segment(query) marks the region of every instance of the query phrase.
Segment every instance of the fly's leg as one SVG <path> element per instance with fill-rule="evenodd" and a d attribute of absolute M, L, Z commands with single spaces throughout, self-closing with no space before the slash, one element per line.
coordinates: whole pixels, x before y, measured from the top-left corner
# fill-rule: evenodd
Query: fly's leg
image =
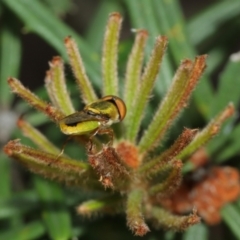
<path fill-rule="evenodd" d="M 104 135 L 104 134 L 108 135 L 110 139 L 108 143 L 107 142 L 107 146 L 111 146 L 110 147 L 113 145 L 114 133 L 112 128 L 104 128 L 100 130 L 99 129 L 98 134 Z"/>
<path fill-rule="evenodd" d="M 58 155 L 56 159 L 56 160 L 60 158 L 58 157 L 61 157 L 63 155 L 65 147 L 66 147 L 68 141 L 72 139 L 72 136 L 69 136 L 65 141 L 61 149 L 61 151 Z"/>
<path fill-rule="evenodd" d="M 95 151 L 93 141 L 93 137 L 94 139 L 95 135 L 99 133 L 99 129 L 96 129 L 90 136 L 88 140 L 87 146 L 87 150 L 89 154 L 93 154 Z"/>

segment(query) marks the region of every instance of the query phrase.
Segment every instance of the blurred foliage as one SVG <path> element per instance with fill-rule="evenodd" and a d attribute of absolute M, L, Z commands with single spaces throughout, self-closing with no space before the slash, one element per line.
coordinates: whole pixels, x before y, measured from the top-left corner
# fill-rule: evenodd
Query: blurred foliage
<path fill-rule="evenodd" d="M 240 0 L 230 0 L 214 1 L 212 5 L 207 5 L 193 14 L 191 18 L 184 17 L 183 8 L 179 1 L 139 0 L 104 0 L 91 2 L 94 9 L 89 15 L 86 31 L 80 34 L 69 26 L 60 16 L 74 14 L 74 9 L 78 8 L 78 1 L 73 2 L 65 0 L 54 1 L 32 0 L 2 0 L 0 4 L 0 15 L 1 19 L 0 32 L 0 135 L 3 135 L 3 129 L 10 128 L 1 139 L 1 147 L 12 136 L 16 137 L 20 136 L 15 127 L 14 121 L 19 114 L 26 113 L 35 125 L 43 126 L 47 133 L 51 131 L 51 138 L 60 146 L 64 140 L 62 136 L 57 129 L 53 131 L 44 118 L 35 111 L 30 111 L 25 104 L 15 101 L 8 88 L 6 78 L 10 76 L 19 76 L 19 71 L 22 65 L 22 51 L 23 53 L 22 35 L 32 33 L 41 38 L 61 55 L 66 58 L 66 54 L 63 45 L 63 38 L 69 35 L 74 37 L 80 49 L 89 76 L 94 85 L 99 89 L 100 63 L 100 50 L 105 23 L 109 13 L 113 11 L 121 11 L 125 16 L 125 24 L 133 28 L 146 28 L 150 34 L 148 53 L 157 34 L 163 34 L 169 38 L 169 49 L 160 73 L 156 86 L 154 98 L 145 119 L 146 125 L 157 105 L 169 86 L 174 72 L 181 59 L 192 58 L 199 53 L 205 53 L 209 55 L 207 72 L 194 93 L 192 103 L 179 120 L 176 127 L 169 137 L 179 135 L 178 125 L 189 127 L 197 127 L 202 126 L 226 105 L 230 100 L 239 108 L 240 92 L 240 55 L 230 55 L 240 49 L 239 41 L 240 37 Z M 125 226 L 125 221 L 120 217 L 110 217 L 94 219 L 90 222 L 82 219 L 74 213 L 74 206 L 88 197 L 89 194 L 81 192 L 77 189 L 67 189 L 34 176 L 20 170 L 4 154 L 0 152 L 0 174 L 1 178 L 0 199 L 0 239 L 6 240 L 54 239 L 84 239 L 135 239 Z M 162 231 L 152 232 L 142 239 L 179 239 L 194 239 L 197 235 L 199 239 L 240 239 L 240 206 L 238 202 L 228 205 L 222 209 L 223 223 L 213 229 L 207 227 L 204 223 L 193 227 L 183 234 L 166 233 Z M 221 132 L 207 148 L 212 157 L 212 164 L 222 163 L 231 165 L 239 168 L 239 160 L 240 151 L 238 141 L 240 134 L 239 119 L 233 119 L 224 126 Z M 129 27 L 125 27 L 123 40 L 120 47 L 120 66 L 124 66 L 130 43 L 134 39 L 129 31 Z M 80 7 L 75 15 L 76 20 L 81 14 L 86 15 L 86 9 Z M 77 147 L 70 151 L 77 151 Z M 42 92 L 41 88 L 36 91 Z"/>
<path fill-rule="evenodd" d="M 53 15 L 57 15 L 59 16 L 64 15 L 68 12 L 71 11 L 74 6 L 74 5 L 71 1 L 65 0 L 58 1 L 58 4 L 56 4 L 56 1 L 52 0 L 43 0 L 42 2 L 55 14 Z"/>

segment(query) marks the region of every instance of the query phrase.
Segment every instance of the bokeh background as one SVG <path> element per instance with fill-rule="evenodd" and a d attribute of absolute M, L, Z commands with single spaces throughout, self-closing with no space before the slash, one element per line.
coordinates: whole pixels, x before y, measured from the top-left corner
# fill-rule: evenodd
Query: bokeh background
<path fill-rule="evenodd" d="M 23 84 L 43 98 L 47 99 L 44 87 L 45 73 L 48 69 L 48 63 L 53 56 L 60 55 L 66 56 L 63 41 L 64 37 L 70 35 L 76 38 L 89 75 L 100 94 L 101 90 L 99 83 L 101 78 L 100 65 L 101 45 L 108 14 L 113 11 L 120 11 L 124 18 L 119 53 L 119 71 L 123 76 L 125 64 L 133 41 L 132 28 L 146 28 L 150 34 L 148 54 L 152 46 L 154 38 L 159 34 L 166 35 L 169 39 L 169 48 L 164 72 L 165 76 L 170 76 L 157 85 L 155 91 L 155 98 L 145 120 L 146 125 L 154 109 L 170 84 L 172 75 L 182 58 L 193 58 L 198 54 L 209 54 L 207 71 L 204 79 L 194 94 L 192 103 L 178 122 L 174 130 L 169 135 L 169 141 L 180 133 L 183 126 L 194 127 L 202 127 L 231 100 L 239 109 L 240 89 L 240 56 L 234 53 L 240 52 L 240 2 L 236 0 L 195 1 L 159 0 L 57 0 L 2 0 L 0 4 L 0 142 L 1 149 L 7 141 L 13 138 L 21 138 L 23 142 L 31 145 L 32 143 L 21 135 L 15 124 L 16 119 L 22 114 L 33 124 L 45 133 L 53 142 L 61 147 L 65 137 L 59 133 L 57 127 L 53 128 L 45 117 L 29 107 L 11 93 L 6 83 L 6 79 L 11 76 L 20 79 Z M 31 174 L 1 152 L 0 158 L 0 240 L 57 239 L 138 239 L 127 229 L 124 216 L 96 216 L 89 219 L 77 216 L 74 210 L 78 203 L 94 195 L 94 193 L 81 192 L 81 189 L 73 189 L 44 180 Z M 215 226 L 207 226 L 204 222 L 184 233 L 166 232 L 162 230 L 154 231 L 142 238 L 152 240 L 163 239 L 167 240 L 178 239 L 188 240 L 197 239 L 201 240 L 210 239 L 240 239 L 240 199 L 229 205 L 222 211 L 223 222 Z M 235 118 L 223 127 L 223 131 L 208 149 L 209 153 L 212 157 L 212 165 L 229 165 L 239 169 L 239 160 L 240 150 L 238 140 L 240 136 L 239 118 L 238 113 Z M 67 76 L 70 80 L 69 85 L 76 107 L 80 109 L 83 104 L 78 99 L 78 94 L 75 90 L 70 69 L 65 58 Z M 64 207 L 54 209 L 47 203 L 57 199 Z M 68 146 L 65 150 L 74 156 L 79 151 L 77 146 Z M 174 30 L 173 26 L 180 26 Z"/>

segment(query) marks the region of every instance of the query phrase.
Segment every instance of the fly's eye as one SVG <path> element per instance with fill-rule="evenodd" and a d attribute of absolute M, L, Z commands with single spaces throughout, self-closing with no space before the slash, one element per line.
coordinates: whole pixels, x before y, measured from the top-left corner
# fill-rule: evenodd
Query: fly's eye
<path fill-rule="evenodd" d="M 119 112 L 120 117 L 120 121 L 121 121 L 125 118 L 126 114 L 127 111 L 126 106 L 122 99 L 118 98 L 116 98 L 115 101 L 116 104 Z"/>
<path fill-rule="evenodd" d="M 121 121 L 125 118 L 126 114 L 127 111 L 126 106 L 123 100 L 120 98 L 116 96 L 112 95 L 109 95 L 104 97 L 101 100 L 112 102 L 116 107 L 118 111 L 119 115 L 119 120 Z"/>

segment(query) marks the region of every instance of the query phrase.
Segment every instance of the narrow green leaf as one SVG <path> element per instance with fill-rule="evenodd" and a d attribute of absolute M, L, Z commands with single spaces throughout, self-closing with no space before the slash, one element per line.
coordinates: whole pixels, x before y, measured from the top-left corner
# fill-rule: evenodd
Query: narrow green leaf
<path fill-rule="evenodd" d="M 165 169 L 167 165 L 167 163 L 171 165 L 175 162 L 177 162 L 173 159 L 191 142 L 193 138 L 197 133 L 196 129 L 193 129 L 193 130 L 185 128 L 183 132 L 182 133 L 169 148 L 164 151 L 159 155 L 151 158 L 152 159 L 144 163 L 139 167 L 138 171 L 145 175 L 150 177 L 150 175 L 155 175 Z"/>
<path fill-rule="evenodd" d="M 150 209 L 151 210 L 152 218 L 157 221 L 156 222 L 157 225 L 165 228 L 166 229 L 170 229 L 176 231 L 181 231 L 185 230 L 190 227 L 200 222 L 200 218 L 201 217 L 197 216 L 196 211 L 186 216 L 182 216 L 173 214 L 166 210 L 162 208 L 155 206 Z"/>
<path fill-rule="evenodd" d="M 16 193 L 12 194 L 11 198 L 4 200 L 2 197 L 0 200 L 0 219 L 3 219 L 10 218 L 13 220 L 19 217 L 23 214 L 31 212 L 36 210 L 39 206 L 39 200 L 35 192 L 31 191 L 24 191 L 20 193 Z"/>
<path fill-rule="evenodd" d="M 143 213 L 143 205 L 142 207 L 143 201 L 143 191 L 140 189 L 133 189 L 128 195 L 126 206 L 127 224 L 130 229 L 134 234 L 138 236 L 142 236 L 146 234 L 149 230 L 149 229 L 144 220 Z"/>
<path fill-rule="evenodd" d="M 82 100 L 86 103 L 90 103 L 96 100 L 96 95 L 91 83 L 87 75 L 81 55 L 79 51 L 76 43 L 75 40 L 70 37 L 66 37 L 64 43 L 65 41 L 65 44 L 70 63 L 73 72 L 78 86 L 81 93 Z"/>
<path fill-rule="evenodd" d="M 236 206 L 239 210 L 240 208 L 240 199 L 238 197 L 238 200 L 236 202 Z"/>
<path fill-rule="evenodd" d="M 225 206 L 221 209 L 221 215 L 223 219 L 223 220 L 228 226 L 232 231 L 232 232 L 238 240 L 240 239 L 240 227 L 239 229 L 240 223 L 240 217 L 239 210 L 236 206 L 232 204 L 229 204 Z"/>
<path fill-rule="evenodd" d="M 0 195 L 0 199 L 1 201 L 10 197 L 11 195 L 12 190 L 11 189 L 11 162 L 9 158 L 2 152 L 0 152 L 0 172 L 1 180 Z"/>
<path fill-rule="evenodd" d="M 58 1 L 58 3 L 57 5 L 55 0 L 44 0 L 45 3 L 51 10 L 55 15 L 62 16 L 68 12 L 71 12 L 72 8 L 73 10 L 74 4 L 72 1 L 66 0 L 62 0 Z"/>
<path fill-rule="evenodd" d="M 17 123 L 19 128 L 20 128 L 24 135 L 25 136 L 32 140 L 39 148 L 47 152 L 58 155 L 59 153 L 60 155 L 61 150 L 57 147 L 49 140 L 38 130 L 32 126 L 32 125 L 20 118 Z"/>
<path fill-rule="evenodd" d="M 43 38 L 50 44 L 67 60 L 67 56 L 65 50 L 63 46 L 63 39 L 67 36 L 72 36 L 76 41 L 81 51 L 88 72 L 95 84 L 99 87 L 99 81 L 100 67 L 98 63 L 100 58 L 98 53 L 93 50 L 79 35 L 55 16 L 52 13 L 44 4 L 37 0 L 33 1 L 19 0 L 18 1 L 12 0 L 3 0 L 3 3 L 13 11 L 26 25 L 27 29 L 39 35 Z"/>
<path fill-rule="evenodd" d="M 72 234 L 70 214 L 66 206 L 65 198 L 63 192 L 59 186 L 51 182 L 47 182 L 47 181 L 40 178 L 35 177 L 34 182 L 40 198 L 43 204 L 43 208 L 42 217 L 47 229 L 48 229 L 48 233 L 51 239 L 58 240 L 69 240 Z"/>
<path fill-rule="evenodd" d="M 120 2 L 115 1 L 103 0 L 99 2 L 99 6 L 96 13 L 92 16 L 91 17 L 92 19 L 86 35 L 86 40 L 92 48 L 99 52 L 102 46 L 104 34 L 104 31 L 109 14 L 113 12 L 122 12 L 122 9 L 119 3 Z"/>
<path fill-rule="evenodd" d="M 185 23 L 181 9 L 179 1 L 164 1 L 152 0 L 152 3 L 156 12 L 156 18 L 158 19 L 159 27 L 161 29 L 162 33 L 166 35 L 169 39 L 169 47 L 174 59 L 176 64 L 184 58 L 188 57 L 192 58 L 197 55 L 196 51 L 188 39 Z M 203 77 L 198 85 L 196 90 L 193 95 L 198 109 L 204 116 L 209 118 L 209 103 L 212 99 L 212 90 L 209 79 L 207 77 Z"/>
<path fill-rule="evenodd" d="M 216 116 L 203 130 L 198 132 L 195 137 L 192 141 L 187 147 L 183 149 L 183 151 L 178 154 L 176 158 L 178 158 L 184 160 L 198 149 L 203 146 L 213 137 L 218 133 L 222 124 L 230 117 L 234 114 L 234 106 L 230 103 L 227 107 Z"/>
<path fill-rule="evenodd" d="M 236 60 L 234 60 L 232 56 L 232 58 L 230 58 L 228 63 L 223 71 L 220 76 L 217 92 L 214 97 L 213 101 L 211 103 L 211 116 L 213 116 L 221 110 L 228 102 L 232 102 L 237 107 L 240 101 L 240 88 L 235 86 L 239 85 L 240 79 L 240 59 Z"/>
<path fill-rule="evenodd" d="M 151 93 L 158 74 L 160 69 L 163 57 L 164 54 L 167 46 L 167 41 L 166 37 L 162 36 L 157 38 L 150 58 L 146 66 L 142 75 L 140 83 L 140 87 L 138 88 L 137 93 L 134 100 L 133 108 L 128 119 L 128 126 L 126 134 L 129 140 L 134 142 L 136 139 L 137 135 L 140 125 L 142 119 L 144 115 L 144 111 L 148 101 L 148 99 Z"/>
<path fill-rule="evenodd" d="M 27 118 L 29 123 L 30 123 L 36 127 L 44 124 L 47 122 L 49 122 L 49 118 L 45 115 L 40 112 L 36 111 L 32 112 L 30 112 L 27 114 L 23 116 L 26 116 L 26 120 Z M 27 105 L 28 107 L 29 110 L 29 105 Z"/>
<path fill-rule="evenodd" d="M 217 163 L 220 163 L 228 160 L 235 155 L 240 153 L 239 143 L 240 135 L 240 125 L 237 125 L 233 130 L 229 132 L 228 128 L 227 131 L 223 132 L 219 137 L 221 138 L 220 142 L 221 141 L 223 137 L 225 141 L 222 144 L 218 149 L 218 150 L 216 153 L 216 158 L 215 158 Z"/>
<path fill-rule="evenodd" d="M 230 142 L 230 146 L 232 143 L 232 142 L 231 138 L 233 137 L 235 130 L 237 130 L 238 127 L 236 126 L 235 128 L 235 118 L 232 118 L 228 120 L 227 123 L 222 126 L 219 132 L 214 140 L 209 142 L 206 146 L 207 151 L 210 156 L 211 156 L 213 160 L 217 162 L 219 155 L 221 158 L 221 151 L 224 151 Z"/>
<path fill-rule="evenodd" d="M 229 54 L 230 53 L 227 53 L 226 49 L 225 49 L 221 46 L 216 46 L 208 51 L 208 62 L 207 66 L 206 73 L 210 74 L 217 70 L 218 66 L 219 67 L 221 63 L 222 64 Z M 214 97 L 213 100 L 214 102 Z"/>
<path fill-rule="evenodd" d="M 211 36 L 220 28 L 222 24 L 238 16 L 240 16 L 240 2 L 238 1 L 217 1 L 215 4 L 208 8 L 207 8 L 197 15 L 192 18 L 194 19 L 189 20 L 187 26 L 187 30 L 189 37 L 190 40 L 195 46 L 198 45 Z"/>
<path fill-rule="evenodd" d="M 190 45 L 186 35 L 185 25 L 184 21 L 178 1 L 165 1 L 151 0 L 147 1 L 143 0 L 132 0 L 130 1 L 126 0 L 125 2 L 129 8 L 131 17 L 133 22 L 136 26 L 141 28 L 144 27 L 148 30 L 150 28 L 149 35 L 155 36 L 160 33 L 166 35 L 169 39 L 169 45 L 172 56 L 173 55 L 176 64 L 179 64 L 179 61 L 187 57 L 193 57 L 197 55 L 194 48 Z M 212 90 L 209 79 L 205 77 L 200 81 L 196 90 L 193 95 L 196 103 L 198 111 L 202 113 L 204 117 L 209 118 L 210 114 L 209 103 L 212 99 Z M 165 59 L 163 62 L 162 69 L 162 74 L 159 75 L 160 81 L 156 85 L 156 89 L 158 93 L 162 96 L 166 92 L 170 85 L 173 74 L 172 66 L 170 65 L 170 61 Z M 164 82 L 167 81 L 167 84 Z"/>
<path fill-rule="evenodd" d="M 133 106 L 135 95 L 133 94 L 136 90 L 140 84 L 140 80 L 142 72 L 144 54 L 144 50 L 146 42 L 148 35 L 148 31 L 144 30 L 139 29 L 141 30 L 136 30 L 135 34 L 135 40 L 130 54 L 127 63 L 125 78 L 124 98 L 127 109 L 130 109 L 135 106 Z M 130 117 L 129 113 L 126 117 L 125 122 L 127 126 L 127 124 Z"/>
<path fill-rule="evenodd" d="M 65 116 L 60 110 L 52 106 L 48 103 L 44 101 L 28 89 L 22 85 L 22 83 L 18 80 L 14 78 L 9 78 L 8 81 L 8 83 L 12 91 L 17 94 L 21 97 L 31 105 L 37 109 L 41 111 L 47 115 L 54 120 L 57 121 L 61 119 Z"/>
<path fill-rule="evenodd" d="M 179 186 L 181 182 L 182 176 L 182 161 L 180 160 L 173 160 L 168 164 L 169 170 L 168 176 L 162 182 L 155 184 L 152 185 L 148 190 L 150 195 L 156 196 L 158 194 L 159 198 L 161 196 L 165 197 L 169 196 L 176 191 L 176 190 Z"/>
<path fill-rule="evenodd" d="M 122 17 L 119 13 L 112 13 L 109 17 L 106 28 L 104 37 L 103 50 L 102 61 L 103 83 L 103 96 L 106 95 L 117 95 L 118 97 L 118 70 L 117 66 L 118 54 L 118 46 L 120 30 L 121 29 Z"/>
<path fill-rule="evenodd" d="M 89 216 L 91 213 L 95 213 L 104 209 L 108 204 L 108 202 L 103 200 L 89 200 L 87 201 L 86 201 L 82 203 L 78 206 L 76 210 L 77 210 L 78 214 L 80 214 L 85 215 L 85 214 Z"/>
<path fill-rule="evenodd" d="M 195 103 L 198 110 L 202 115 L 205 119 L 209 120 L 210 118 L 210 103 L 214 97 L 213 94 L 213 90 L 210 84 L 210 79 L 206 77 L 203 76 L 197 87 L 195 92 L 193 94 L 193 98 Z"/>
<path fill-rule="evenodd" d="M 179 5 L 179 1 L 165 1 L 151 0 L 151 4 L 154 9 L 156 18 L 159 24 L 159 29 L 161 29 L 162 34 L 166 35 L 169 39 L 169 46 L 171 53 L 175 60 L 176 65 L 184 58 L 191 58 L 195 57 L 195 51 L 193 47 L 189 44 L 188 37 L 186 33 L 184 20 L 183 17 L 182 12 Z"/>
<path fill-rule="evenodd" d="M 168 231 L 164 233 L 164 240 L 174 240 L 175 238 L 176 232 L 172 231 Z"/>
<path fill-rule="evenodd" d="M 183 234 L 183 240 L 207 240 L 209 239 L 208 234 L 208 230 L 206 225 L 202 223 L 200 223 L 198 224 L 193 226 L 186 230 Z"/>
<path fill-rule="evenodd" d="M 141 152 L 148 151 L 157 145 L 158 142 L 163 139 L 167 130 L 171 125 L 175 119 L 188 103 L 189 98 L 204 70 L 206 65 L 205 61 L 206 57 L 205 55 L 196 57 L 194 64 L 188 59 L 183 61 L 180 66 L 175 75 L 174 79 L 170 88 L 163 100 L 159 106 L 157 111 L 153 119 L 148 128 L 141 139 L 139 144 Z"/>
<path fill-rule="evenodd" d="M 125 0 L 125 3 L 129 11 L 130 16 L 133 28 L 140 29 L 146 29 L 149 33 L 149 40 L 147 46 L 147 50 L 148 56 L 150 53 L 156 37 L 160 35 L 164 34 L 162 30 L 159 26 L 160 26 L 161 22 L 159 22 L 155 15 L 155 10 L 152 4 L 152 0 L 144 1 L 146 0 Z M 156 86 L 155 91 L 162 97 L 166 92 L 171 83 L 171 81 L 173 74 L 173 69 L 170 63 L 169 55 L 166 55 L 162 62 L 162 68 L 160 73 L 156 82 Z"/>
<path fill-rule="evenodd" d="M 47 76 L 45 79 L 45 83 L 48 84 L 51 89 L 48 93 L 51 94 L 52 98 L 50 99 L 54 99 L 54 105 L 58 108 L 62 110 L 62 111 L 65 115 L 69 115 L 75 112 L 74 108 L 71 101 L 70 96 L 67 89 L 63 62 L 61 58 L 59 57 L 54 57 L 50 63 L 49 62 L 50 68 L 51 69 L 47 72 Z"/>
<path fill-rule="evenodd" d="M 20 65 L 21 55 L 21 46 L 19 37 L 16 34 L 10 27 L 11 26 L 6 26 L 6 24 L 5 24 L 1 26 L 0 39 L 0 105 L 3 107 L 10 107 L 11 102 L 14 96 L 13 94 L 10 94 L 10 90 L 8 85 L 7 82 L 7 78 L 11 76 L 18 76 L 19 69 Z"/>
<path fill-rule="evenodd" d="M 82 202 L 76 209 L 77 213 L 83 216 L 85 216 L 89 217 L 97 213 L 101 213 L 99 214 L 106 212 L 117 213 L 122 212 L 122 202 L 119 198 L 118 196 L 107 196 L 109 197 L 100 198 L 102 199 L 89 200 Z"/>
<path fill-rule="evenodd" d="M 29 147 L 21 144 L 19 140 L 11 140 L 4 148 L 5 153 L 13 158 L 18 161 L 30 170 L 34 172 L 49 178 L 70 184 L 75 185 L 80 185 L 82 186 L 87 182 L 82 180 L 86 178 L 86 177 L 89 173 L 89 165 L 81 161 L 74 160 L 46 152 Z M 89 177 L 89 181 L 94 179 Z"/>
<path fill-rule="evenodd" d="M 44 235 L 46 230 L 44 224 L 40 221 L 33 221 L 23 226 L 19 227 L 12 228 L 11 230 L 3 231 L 0 234 L 0 239 L 4 240 L 8 240 L 12 239 L 17 240 L 31 240 L 38 239 Z"/>

